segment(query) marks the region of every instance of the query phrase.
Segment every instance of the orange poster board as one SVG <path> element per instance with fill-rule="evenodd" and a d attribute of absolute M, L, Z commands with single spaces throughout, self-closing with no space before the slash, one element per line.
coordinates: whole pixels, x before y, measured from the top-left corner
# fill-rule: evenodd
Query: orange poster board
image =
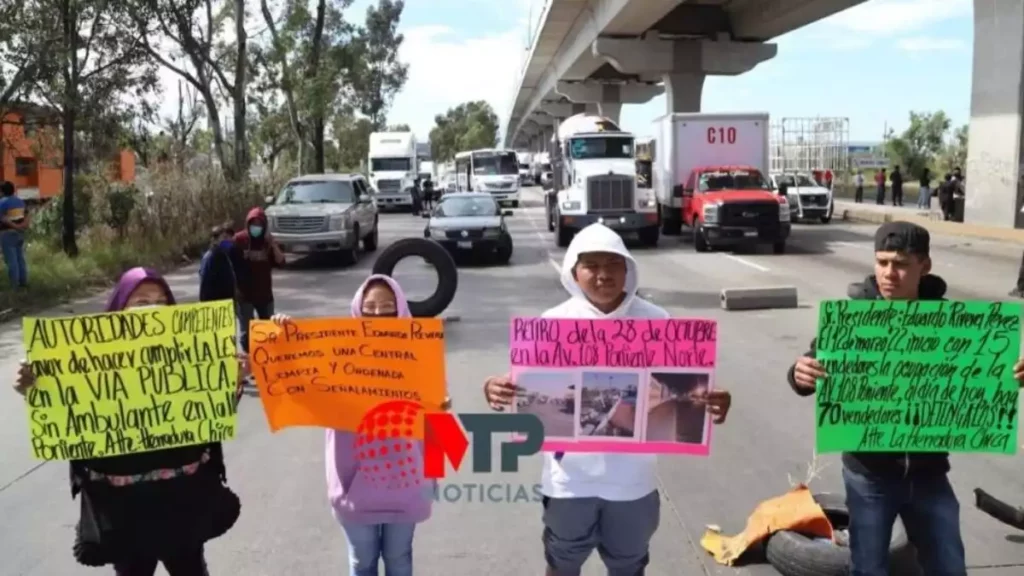
<path fill-rule="evenodd" d="M 365 414 L 378 405 L 401 400 L 418 403 L 428 412 L 439 411 L 446 395 L 444 334 L 442 320 L 434 318 L 337 318 L 333 319 L 296 319 L 281 326 L 269 321 L 253 321 L 250 330 L 250 362 L 271 431 L 297 426 L 313 426 L 355 432 Z"/>

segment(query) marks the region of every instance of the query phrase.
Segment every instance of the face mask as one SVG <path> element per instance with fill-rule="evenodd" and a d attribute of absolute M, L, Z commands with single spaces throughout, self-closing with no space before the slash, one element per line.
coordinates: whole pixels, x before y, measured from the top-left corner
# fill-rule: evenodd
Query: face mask
<path fill-rule="evenodd" d="M 263 233 L 263 226 L 250 226 L 249 229 L 250 235 L 254 237 L 261 237 Z"/>

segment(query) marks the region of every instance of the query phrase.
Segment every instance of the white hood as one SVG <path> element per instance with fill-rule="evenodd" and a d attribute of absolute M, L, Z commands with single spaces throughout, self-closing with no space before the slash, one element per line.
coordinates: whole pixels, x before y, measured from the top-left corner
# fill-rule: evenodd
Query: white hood
<path fill-rule="evenodd" d="M 636 291 L 639 287 L 637 264 L 627 249 L 620 235 L 603 224 L 595 223 L 584 228 L 574 237 L 567 250 L 562 266 L 560 278 L 563 286 L 572 298 L 558 308 L 571 306 L 578 315 L 573 317 L 606 318 L 626 316 L 636 295 Z M 573 270 L 581 253 L 597 252 L 617 254 L 625 258 L 627 269 L 625 288 L 626 297 L 618 308 L 609 314 L 605 314 L 592 305 L 586 297 L 573 276 Z"/>
<path fill-rule="evenodd" d="M 569 299 L 544 313 L 543 317 L 580 319 L 643 318 L 665 319 L 670 316 L 665 310 L 636 296 L 639 285 L 638 266 L 618 234 L 603 224 L 595 223 L 581 230 L 571 242 L 564 259 L 560 276 L 562 284 L 570 295 Z M 656 455 L 565 453 L 559 460 L 551 453 L 546 453 L 542 481 L 542 490 L 545 495 L 555 498 L 578 498 L 593 497 L 616 501 L 638 500 L 657 489 Z M 625 286 L 626 297 L 620 306 L 610 314 L 604 314 L 591 304 L 574 279 L 572 272 L 580 253 L 598 252 L 619 254 L 626 259 L 627 271 Z"/>

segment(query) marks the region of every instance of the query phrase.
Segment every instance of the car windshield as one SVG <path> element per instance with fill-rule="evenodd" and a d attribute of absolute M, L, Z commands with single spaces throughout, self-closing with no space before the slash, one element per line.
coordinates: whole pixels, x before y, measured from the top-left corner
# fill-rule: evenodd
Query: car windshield
<path fill-rule="evenodd" d="M 806 175 L 800 174 L 796 176 L 796 185 L 800 187 L 817 187 L 818 185 L 816 182 Z"/>
<path fill-rule="evenodd" d="M 782 186 L 793 187 L 796 185 L 794 175 L 779 175 L 775 177 L 776 182 L 777 186 L 781 187 Z"/>
<path fill-rule="evenodd" d="M 411 162 L 410 158 L 398 157 L 400 158 L 375 158 L 371 159 L 371 171 L 378 172 L 408 172 L 411 168 Z"/>
<path fill-rule="evenodd" d="M 518 175 L 519 168 L 518 163 L 513 154 L 473 154 L 473 172 L 477 175 Z"/>
<path fill-rule="evenodd" d="M 441 217 L 495 216 L 499 214 L 499 207 L 493 199 L 485 197 L 462 197 L 454 196 L 445 199 L 435 208 L 434 216 Z"/>
<path fill-rule="evenodd" d="M 616 137 L 598 137 L 576 138 L 570 140 L 570 154 L 573 159 L 580 160 L 604 158 L 621 159 L 634 158 L 633 147 L 633 138 L 618 136 Z"/>
<path fill-rule="evenodd" d="M 718 171 L 701 173 L 699 181 L 699 190 L 703 192 L 722 190 L 765 190 L 769 189 L 763 177 L 758 171 L 744 170 L 733 170 L 729 171 Z"/>
<path fill-rule="evenodd" d="M 352 204 L 356 201 L 354 188 L 351 181 L 300 181 L 287 184 L 275 201 L 275 205 L 302 204 Z"/>

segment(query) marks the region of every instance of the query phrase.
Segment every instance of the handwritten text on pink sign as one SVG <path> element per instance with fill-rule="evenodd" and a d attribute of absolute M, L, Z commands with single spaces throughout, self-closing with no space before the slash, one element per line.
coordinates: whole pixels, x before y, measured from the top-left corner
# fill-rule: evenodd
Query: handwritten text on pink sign
<path fill-rule="evenodd" d="M 619 319 L 585 320 L 545 318 L 515 318 L 512 322 L 510 338 L 510 362 L 514 366 L 551 367 L 584 367 L 591 366 L 633 368 L 666 367 L 714 367 L 716 359 L 717 322 L 713 320 L 695 319 Z"/>

